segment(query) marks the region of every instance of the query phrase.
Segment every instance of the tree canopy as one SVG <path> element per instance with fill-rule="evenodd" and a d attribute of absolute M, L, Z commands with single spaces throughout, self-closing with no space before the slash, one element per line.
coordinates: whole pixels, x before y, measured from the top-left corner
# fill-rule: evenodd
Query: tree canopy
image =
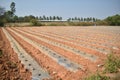
<path fill-rule="evenodd" d="M 117 26 L 120 25 L 120 15 L 119 14 L 115 14 L 117 15 L 107 17 L 105 20 L 106 21 L 107 21 L 109 25 L 113 25 Z"/>

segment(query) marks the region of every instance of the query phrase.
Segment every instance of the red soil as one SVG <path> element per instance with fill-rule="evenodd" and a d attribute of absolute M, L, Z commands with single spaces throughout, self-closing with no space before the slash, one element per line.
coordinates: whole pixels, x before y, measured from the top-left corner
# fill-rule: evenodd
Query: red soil
<path fill-rule="evenodd" d="M 6 29 L 18 42 L 41 66 L 49 72 L 53 80 L 59 80 L 57 79 L 68 80 L 79 80 L 89 74 L 94 73 L 98 70 L 102 70 L 104 68 L 102 67 L 98 67 L 98 64 L 103 64 L 104 66 L 104 60 L 106 59 L 106 55 L 101 52 L 95 50 L 94 47 L 103 49 L 107 51 L 112 51 L 119 56 L 120 56 L 119 51 L 120 53 L 120 47 L 119 28 L 114 28 L 112 27 L 108 28 L 104 27 L 102 28 L 98 27 L 100 28 L 93 27 L 95 28 L 89 27 L 85 27 L 87 28 L 81 27 L 59 27 L 25 27 L 23 28 L 6 28 Z M 46 46 L 51 49 L 63 56 L 71 60 L 72 61 L 84 66 L 84 68 L 86 69 L 82 70 L 81 69 L 76 72 L 72 72 L 60 65 L 55 61 L 51 58 L 43 53 L 41 51 L 34 47 L 26 41 L 25 41 L 21 38 L 9 30 L 11 29 L 20 34 L 42 45 Z M 93 62 L 88 59 L 85 59 L 85 58 L 81 56 L 59 47 L 57 47 L 35 38 L 36 37 L 31 36 L 17 30 L 19 30 L 29 33 L 27 34 L 32 34 L 42 38 L 63 44 L 67 45 L 85 52 L 89 54 L 95 55 L 99 57 L 98 58 L 96 62 Z M 80 44 L 85 44 L 93 47 L 89 48 L 81 46 L 80 46 L 70 43 L 71 42 Z M 18 55 L 14 54 L 13 60 L 14 60 L 14 57 L 17 61 L 16 56 Z M 68 40 L 65 38 L 70 38 L 71 40 Z M 4 38 L 0 38 L 1 41 Z M 62 41 L 58 39 L 62 39 L 64 41 Z M 13 51 L 9 51 L 12 53 L 13 53 Z M 47 36 L 51 36 L 52 37 L 47 37 Z M 6 38 L 3 40 L 7 40 Z M 67 41 L 71 41 L 69 42 L 65 42 Z M 75 39 L 73 40 L 72 40 L 73 38 Z M 9 43 L 8 40 L 7 43 Z M 115 47 L 115 49 L 112 48 Z M 38 34 L 33 34 L 36 33 Z M 43 34 L 46 33 L 48 34 Z M 10 48 L 10 45 L 9 46 Z"/>
<path fill-rule="evenodd" d="M 31 78 L 31 72 L 30 71 L 25 69 L 23 63 L 22 65 L 20 60 L 19 60 L 17 55 L 13 50 L 11 46 L 9 41 L 8 40 L 5 36 L 5 35 L 0 27 L 0 50 L 2 50 L 2 55 L 0 57 L 0 80 L 9 80 L 7 79 L 12 80 L 16 80 L 20 79 L 25 80 L 30 80 Z"/>

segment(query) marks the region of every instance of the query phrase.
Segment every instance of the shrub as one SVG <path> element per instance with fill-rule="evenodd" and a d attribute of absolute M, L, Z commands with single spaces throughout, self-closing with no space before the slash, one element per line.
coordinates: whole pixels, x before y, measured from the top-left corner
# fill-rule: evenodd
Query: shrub
<path fill-rule="evenodd" d="M 30 22 L 32 26 L 44 26 L 42 24 L 35 19 L 32 19 Z"/>
<path fill-rule="evenodd" d="M 30 22 L 32 26 L 36 26 L 38 24 L 37 20 L 33 19 L 30 21 Z"/>
<path fill-rule="evenodd" d="M 0 26 L 4 26 L 4 23 L 0 21 Z"/>
<path fill-rule="evenodd" d="M 120 69 L 120 59 L 112 54 L 109 54 L 105 63 L 105 72 L 112 73 L 119 71 L 118 70 L 119 67 Z"/>

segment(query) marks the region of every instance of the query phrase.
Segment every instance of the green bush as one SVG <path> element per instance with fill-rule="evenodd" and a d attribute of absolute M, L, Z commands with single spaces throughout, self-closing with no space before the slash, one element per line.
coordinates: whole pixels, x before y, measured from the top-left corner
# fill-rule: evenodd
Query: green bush
<path fill-rule="evenodd" d="M 36 26 L 38 24 L 37 20 L 33 19 L 30 21 L 30 22 L 32 26 Z"/>
<path fill-rule="evenodd" d="M 30 22 L 31 25 L 34 26 L 44 26 L 42 24 L 35 19 L 32 19 Z"/>
<path fill-rule="evenodd" d="M 120 15 L 119 14 L 115 14 L 117 15 L 110 16 L 105 19 L 105 20 L 109 25 L 116 26 L 120 26 Z"/>
<path fill-rule="evenodd" d="M 106 76 L 103 76 L 98 73 L 97 74 L 89 76 L 90 77 L 85 78 L 85 80 L 110 80 L 110 78 Z"/>
<path fill-rule="evenodd" d="M 0 27 L 5 25 L 4 24 L 4 23 L 0 21 Z"/>
<path fill-rule="evenodd" d="M 112 54 L 109 54 L 105 63 L 105 72 L 111 73 L 118 72 L 118 68 L 120 68 L 120 59 Z"/>

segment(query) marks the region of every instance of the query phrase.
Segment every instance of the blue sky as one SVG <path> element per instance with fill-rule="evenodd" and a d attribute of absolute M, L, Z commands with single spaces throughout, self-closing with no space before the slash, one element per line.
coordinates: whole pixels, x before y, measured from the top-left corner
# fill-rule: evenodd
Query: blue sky
<path fill-rule="evenodd" d="M 11 9 L 9 7 L 12 1 L 16 3 L 16 12 L 15 14 L 19 16 L 31 15 L 38 16 L 44 16 L 42 15 L 51 16 L 61 16 L 65 19 L 71 17 L 95 17 L 101 19 L 105 18 L 105 17 L 117 14 L 120 14 L 120 0 L 0 0 L 0 6 L 4 7 L 7 10 Z"/>

